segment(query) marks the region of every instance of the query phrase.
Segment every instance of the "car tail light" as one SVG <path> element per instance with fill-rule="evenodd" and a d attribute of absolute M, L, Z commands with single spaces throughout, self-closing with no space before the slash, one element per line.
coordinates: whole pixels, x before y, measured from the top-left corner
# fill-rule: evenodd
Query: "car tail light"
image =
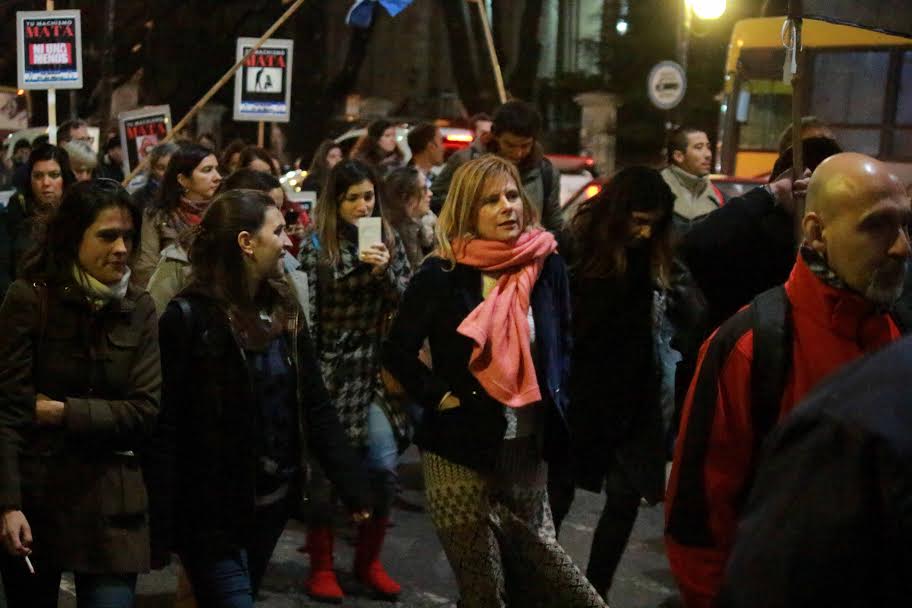
<path fill-rule="evenodd" d="M 459 143 L 471 143 L 475 137 L 470 134 L 450 134 L 445 137 L 446 142 Z"/>
<path fill-rule="evenodd" d="M 587 186 L 585 190 L 585 200 L 588 200 L 598 195 L 602 191 L 602 186 L 598 184 L 592 184 Z"/>

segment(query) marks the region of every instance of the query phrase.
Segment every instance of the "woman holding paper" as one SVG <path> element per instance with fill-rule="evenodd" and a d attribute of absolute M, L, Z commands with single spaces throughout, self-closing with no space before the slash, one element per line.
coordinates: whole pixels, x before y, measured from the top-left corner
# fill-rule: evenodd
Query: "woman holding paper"
<path fill-rule="evenodd" d="M 405 434 L 406 418 L 390 412 L 381 399 L 380 366 L 380 340 L 411 275 L 403 245 L 381 215 L 380 183 L 368 165 L 352 160 L 339 162 L 331 171 L 315 210 L 315 229 L 302 240 L 300 262 L 309 279 L 310 325 L 323 376 L 342 423 L 352 442 L 364 452 L 373 492 L 373 517 L 360 528 L 354 569 L 357 578 L 373 591 L 385 597 L 397 597 L 401 587 L 388 576 L 378 561 L 396 489 L 397 437 Z M 324 486 L 318 482 L 312 492 L 313 506 L 307 547 L 311 557 L 311 576 L 306 589 L 316 600 L 337 601 L 343 597 L 333 570 L 332 503 L 328 496 L 318 496 Z"/>
<path fill-rule="evenodd" d="M 545 460 L 565 459 L 569 444 L 565 418 L 570 349 L 570 296 L 566 269 L 553 236 L 539 226 L 536 214 L 520 185 L 520 176 L 512 163 L 488 154 L 458 168 L 438 221 L 436 249 L 411 281 L 384 349 L 383 365 L 425 409 L 415 442 L 421 447 L 427 502 L 439 537 L 456 576 L 463 608 L 494 608 L 510 606 L 605 607 L 604 602 L 558 544 L 547 499 Z M 432 371 L 418 357 L 425 340 L 429 341 L 434 363 Z"/>

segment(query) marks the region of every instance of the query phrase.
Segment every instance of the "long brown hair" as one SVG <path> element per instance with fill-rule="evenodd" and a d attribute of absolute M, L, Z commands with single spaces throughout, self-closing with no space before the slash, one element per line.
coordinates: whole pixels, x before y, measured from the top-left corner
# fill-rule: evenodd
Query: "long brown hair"
<path fill-rule="evenodd" d="M 409 203 L 425 195 L 425 191 L 418 182 L 420 172 L 415 166 L 406 166 L 395 170 L 386 177 L 384 183 L 385 193 L 385 212 L 391 224 L 398 228 L 408 217 Z"/>
<path fill-rule="evenodd" d="M 360 137 L 350 152 L 350 158 L 364 162 L 376 168 L 380 166 L 388 157 L 395 156 L 399 162 L 404 161 L 404 156 L 398 144 L 392 152 L 387 152 L 381 148 L 379 142 L 386 130 L 396 126 L 387 120 L 376 120 L 368 125 L 366 133 Z"/>
<path fill-rule="evenodd" d="M 340 224 L 343 220 L 339 216 L 339 208 L 349 188 L 362 182 L 369 181 L 374 187 L 374 203 L 372 216 L 381 218 L 383 241 L 389 251 L 391 259 L 396 255 L 394 231 L 384 217 L 382 196 L 383 185 L 369 165 L 356 160 L 343 160 L 336 164 L 330 172 L 325 186 L 320 195 L 314 213 L 316 217 L 315 228 L 319 243 L 320 255 L 333 267 L 341 261 Z"/>
<path fill-rule="evenodd" d="M 516 167 L 510 162 L 489 153 L 466 163 L 455 171 L 448 194 L 438 219 L 435 235 L 436 239 L 435 255 L 455 265 L 456 255 L 452 247 L 452 242 L 460 238 L 470 240 L 476 236 L 478 210 L 483 200 L 485 187 L 493 180 L 501 180 L 512 179 L 520 192 L 523 206 L 522 227 L 523 231 L 538 225 L 538 215 L 521 186 L 522 182 Z"/>
<path fill-rule="evenodd" d="M 189 251 L 191 267 L 191 283 L 203 286 L 208 290 L 228 309 L 250 311 L 263 304 L 270 309 L 280 307 L 289 310 L 287 293 L 278 282 L 264 281 L 256 295 L 251 297 L 248 274 L 237 238 L 239 233 L 245 231 L 255 235 L 262 227 L 268 210 L 276 208 L 274 202 L 266 193 L 245 189 L 225 191 L 213 200 L 196 229 Z"/>
<path fill-rule="evenodd" d="M 599 195 L 582 204 L 571 224 L 571 232 L 577 254 L 574 269 L 584 277 L 593 278 L 614 278 L 623 276 L 627 272 L 630 222 L 633 212 L 661 212 L 661 217 L 655 226 L 648 245 L 653 279 L 664 287 L 668 287 L 672 261 L 672 234 L 671 227 L 674 196 L 659 172 L 647 167 L 636 166 L 625 169 L 615 174 Z"/>

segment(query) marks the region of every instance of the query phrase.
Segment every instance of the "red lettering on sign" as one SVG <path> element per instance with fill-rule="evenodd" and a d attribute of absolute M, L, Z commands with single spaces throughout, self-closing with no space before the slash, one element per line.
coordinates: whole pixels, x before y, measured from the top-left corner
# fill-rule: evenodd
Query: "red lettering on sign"
<path fill-rule="evenodd" d="M 75 37 L 75 33 L 72 25 L 55 25 L 51 26 L 26 26 L 26 38 L 48 38 Z"/>
<path fill-rule="evenodd" d="M 285 56 L 265 55 L 250 55 L 243 64 L 248 67 L 276 67 L 284 69 L 286 68 Z"/>
<path fill-rule="evenodd" d="M 128 126 L 125 128 L 127 139 L 135 139 L 138 137 L 152 135 L 158 135 L 159 137 L 163 137 L 167 135 L 167 130 L 164 123 L 153 123 L 151 124 Z"/>

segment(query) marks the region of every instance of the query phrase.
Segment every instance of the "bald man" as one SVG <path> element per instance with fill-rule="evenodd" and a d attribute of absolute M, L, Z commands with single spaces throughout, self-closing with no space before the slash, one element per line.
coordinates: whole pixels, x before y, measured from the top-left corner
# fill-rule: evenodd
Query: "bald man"
<path fill-rule="evenodd" d="M 751 486 L 758 449 L 766 435 L 816 384 L 846 364 L 897 339 L 900 333 L 887 311 L 901 292 L 910 248 L 906 227 L 912 218 L 909 199 L 897 178 L 878 160 L 860 154 L 844 153 L 830 157 L 818 166 L 808 184 L 806 211 L 802 224 L 803 242 L 786 284 L 764 293 L 724 323 L 702 346 L 698 367 L 685 402 L 666 499 L 666 546 L 671 566 L 687 608 L 711 607 L 719 589 L 743 500 Z"/>

